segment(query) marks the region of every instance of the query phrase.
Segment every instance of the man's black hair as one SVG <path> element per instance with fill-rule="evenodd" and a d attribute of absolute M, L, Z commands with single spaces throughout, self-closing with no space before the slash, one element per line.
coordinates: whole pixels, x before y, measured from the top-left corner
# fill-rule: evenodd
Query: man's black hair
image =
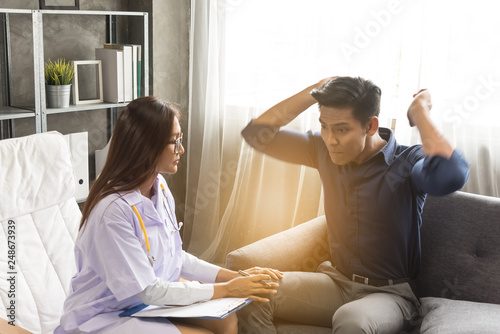
<path fill-rule="evenodd" d="M 311 94 L 318 102 L 319 106 L 338 108 L 352 108 L 354 117 L 361 122 L 363 126 L 374 116 L 379 116 L 380 110 L 381 89 L 372 82 L 359 77 L 351 77 L 346 76 L 342 77 L 337 77 L 329 81 L 322 86 L 313 90 Z"/>

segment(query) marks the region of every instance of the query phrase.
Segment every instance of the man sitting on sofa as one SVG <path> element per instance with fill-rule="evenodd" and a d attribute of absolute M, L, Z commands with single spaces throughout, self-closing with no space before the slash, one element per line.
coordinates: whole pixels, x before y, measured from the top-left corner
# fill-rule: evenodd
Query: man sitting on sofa
<path fill-rule="evenodd" d="M 248 124 L 242 132 L 243 137 L 254 148 L 266 154 L 288 162 L 306 165 L 317 169 L 322 181 L 330 251 L 332 261 L 321 264 L 316 273 L 298 272 L 286 272 L 277 293 L 269 303 L 253 303 L 239 312 L 241 333 L 276 333 L 273 318 L 311 325 L 333 327 L 333 333 L 398 333 L 407 329 L 418 312 L 419 303 L 408 282 L 417 276 L 420 265 L 420 233 L 421 217 L 426 195 L 445 195 L 462 188 L 468 177 L 469 165 L 460 153 L 455 151 L 430 120 L 431 99 L 428 90 L 422 90 L 415 94 L 407 114 L 411 126 L 417 126 L 423 144 L 408 147 L 397 143 L 391 130 L 379 127 L 378 117 L 380 109 L 381 89 L 369 81 L 361 78 L 345 77 L 326 78 L 276 105 Z M 321 133 L 300 133 L 295 131 L 280 129 L 317 101 L 320 111 Z"/>

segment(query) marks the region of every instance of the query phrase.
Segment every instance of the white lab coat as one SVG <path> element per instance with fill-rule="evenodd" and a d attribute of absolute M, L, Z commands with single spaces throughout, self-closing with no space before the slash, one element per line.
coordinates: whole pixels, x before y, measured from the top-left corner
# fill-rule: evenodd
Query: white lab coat
<path fill-rule="evenodd" d="M 71 281 L 71 293 L 65 302 L 61 325 L 54 333 L 154 333 L 160 331 L 164 333 L 179 333 L 176 327 L 166 319 L 153 319 L 119 318 L 117 314 L 142 303 L 136 295 L 158 278 L 169 282 L 167 295 L 170 302 L 180 305 L 210 299 L 213 295 L 213 285 L 195 282 L 181 283 L 179 277 L 209 283 L 214 282 L 220 267 L 207 263 L 183 251 L 179 231 L 175 229 L 176 224 L 174 199 L 162 176 L 159 175 L 154 185 L 156 193 L 151 200 L 141 195 L 138 190 L 127 193 L 112 194 L 100 201 L 92 211 L 84 229 L 79 232 L 75 247 L 75 255 L 77 266 L 77 273 Z M 150 263 L 146 249 L 145 237 L 138 218 L 131 207 L 134 204 L 141 216 L 145 226 L 150 246 L 150 253 L 155 259 L 154 267 Z M 164 185 L 168 197 L 164 198 L 160 185 Z M 167 207 L 171 214 L 166 211 Z"/>

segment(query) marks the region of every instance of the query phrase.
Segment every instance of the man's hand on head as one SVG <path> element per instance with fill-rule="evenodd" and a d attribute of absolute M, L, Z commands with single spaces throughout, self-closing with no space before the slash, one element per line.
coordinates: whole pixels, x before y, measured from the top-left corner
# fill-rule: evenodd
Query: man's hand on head
<path fill-rule="evenodd" d="M 313 84 L 313 88 L 319 88 L 321 87 L 328 82 L 338 77 L 339 76 L 330 76 L 332 77 L 328 77 L 323 79 L 319 81 L 314 85 Z"/>
<path fill-rule="evenodd" d="M 431 95 L 427 89 L 421 89 L 419 92 L 413 95 L 413 100 L 408 109 L 407 116 L 408 117 L 410 126 L 412 127 L 416 125 L 418 121 L 419 116 L 424 113 L 429 114 L 432 107 Z"/>

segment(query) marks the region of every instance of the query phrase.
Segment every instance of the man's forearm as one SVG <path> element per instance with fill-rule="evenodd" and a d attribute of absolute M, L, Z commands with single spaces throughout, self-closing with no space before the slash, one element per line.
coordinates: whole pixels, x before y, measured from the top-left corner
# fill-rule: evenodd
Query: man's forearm
<path fill-rule="evenodd" d="M 443 135 L 436 127 L 433 123 L 428 112 L 422 112 L 414 121 L 420 134 L 422 142 L 422 147 L 426 155 L 429 156 L 441 155 L 447 159 L 449 159 L 453 153 L 454 149 L 448 141 Z"/>
<path fill-rule="evenodd" d="M 454 150 L 450 144 L 436 127 L 433 123 L 430 117 L 430 112 L 432 105 L 430 94 L 426 89 L 422 89 L 418 93 L 414 95 L 414 99 L 411 104 L 408 110 L 408 117 L 410 122 L 410 126 L 415 126 L 417 127 L 421 137 L 423 150 L 427 156 L 434 156 L 439 155 L 449 159 L 452 155 Z"/>
<path fill-rule="evenodd" d="M 289 123 L 317 101 L 312 97 L 310 93 L 318 84 L 314 85 L 310 86 L 298 93 L 286 99 L 269 109 L 252 122 L 255 124 L 264 124 L 279 127 L 283 126 Z"/>

